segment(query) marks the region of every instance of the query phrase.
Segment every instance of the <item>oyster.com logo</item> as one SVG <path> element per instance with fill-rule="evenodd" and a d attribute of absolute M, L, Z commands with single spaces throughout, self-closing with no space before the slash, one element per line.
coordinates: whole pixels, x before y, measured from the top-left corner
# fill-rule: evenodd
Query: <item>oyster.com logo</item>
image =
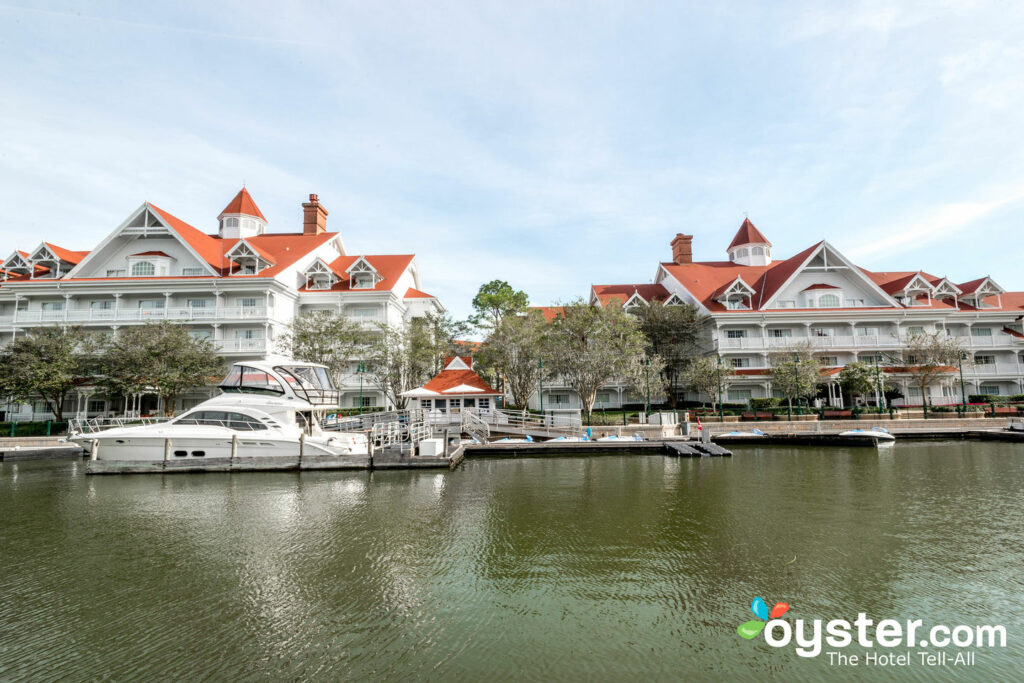
<path fill-rule="evenodd" d="M 740 625 L 737 629 L 738 634 L 745 639 L 750 640 L 756 637 L 765 627 L 768 621 L 772 619 L 777 619 L 783 616 L 790 608 L 789 604 L 782 602 L 777 602 L 770 611 L 763 598 L 759 597 L 755 597 L 751 604 L 751 610 L 758 619 L 748 621 Z"/>

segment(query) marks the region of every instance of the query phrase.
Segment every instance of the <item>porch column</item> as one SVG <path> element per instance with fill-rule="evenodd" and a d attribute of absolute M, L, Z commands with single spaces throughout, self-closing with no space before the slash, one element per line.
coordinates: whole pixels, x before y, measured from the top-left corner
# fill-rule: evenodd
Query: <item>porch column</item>
<path fill-rule="evenodd" d="M 69 312 L 71 305 L 72 294 L 66 293 L 63 295 L 65 299 L 64 312 L 64 319 L 66 322 L 69 318 Z"/>
<path fill-rule="evenodd" d="M 119 319 L 120 301 L 122 295 L 119 291 L 113 294 L 114 298 L 114 304 L 113 315 L 115 321 Z M 116 330 L 116 326 L 114 329 Z"/>

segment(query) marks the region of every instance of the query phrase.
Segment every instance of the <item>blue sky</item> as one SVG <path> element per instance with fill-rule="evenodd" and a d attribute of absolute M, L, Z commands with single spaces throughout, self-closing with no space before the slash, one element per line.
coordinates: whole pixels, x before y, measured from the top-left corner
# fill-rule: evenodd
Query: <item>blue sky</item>
<path fill-rule="evenodd" d="M 774 242 L 776 257 L 790 255 L 822 238 L 874 270 L 925 270 L 962 282 L 988 273 L 1007 289 L 1024 289 L 1024 118 L 1024 3 L 955 1 L 912 3 L 369 2 L 27 3 L 0 2 L 0 249 L 32 248 L 44 238 L 70 248 L 89 249 L 146 199 L 211 232 L 217 214 L 245 182 L 275 231 L 297 230 L 304 196 L 315 191 L 329 211 L 328 228 L 341 231 L 350 253 L 416 252 L 426 290 L 439 296 L 456 316 L 465 316 L 478 285 L 497 276 L 528 292 L 536 305 L 586 295 L 590 283 L 649 282 L 676 232 L 694 233 L 695 259 L 720 259 L 745 213 Z"/>

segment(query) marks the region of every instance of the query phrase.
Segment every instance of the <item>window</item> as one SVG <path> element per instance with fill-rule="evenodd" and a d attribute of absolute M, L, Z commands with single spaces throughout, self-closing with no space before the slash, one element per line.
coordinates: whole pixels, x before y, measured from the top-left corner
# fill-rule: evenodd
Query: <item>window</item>
<path fill-rule="evenodd" d="M 916 336 L 924 334 L 925 331 L 923 326 L 909 326 L 907 329 L 907 336 Z"/>
<path fill-rule="evenodd" d="M 239 227 L 239 218 L 230 217 L 225 219 L 225 223 L 226 227 Z"/>
<path fill-rule="evenodd" d="M 87 413 L 98 413 L 106 411 L 106 402 L 102 400 L 93 399 L 88 401 L 87 408 Z"/>
<path fill-rule="evenodd" d="M 166 300 L 164 299 L 144 299 L 138 301 L 138 308 L 144 310 L 152 310 L 165 308 Z"/>
<path fill-rule="evenodd" d="M 260 298 L 240 298 L 239 303 L 240 307 L 245 308 L 260 308 Z"/>
<path fill-rule="evenodd" d="M 41 310 L 46 311 L 63 311 L 65 308 L 65 301 L 51 301 L 49 302 L 43 302 L 41 305 Z"/>
<path fill-rule="evenodd" d="M 729 401 L 742 402 L 748 402 L 752 396 L 752 391 L 749 389 L 736 389 L 730 388 L 727 393 L 728 399 Z"/>
<path fill-rule="evenodd" d="M 490 407 L 490 397 L 482 397 L 477 399 L 477 407 L 483 410 L 488 410 Z"/>
<path fill-rule="evenodd" d="M 825 308 L 836 308 L 840 306 L 840 300 L 838 296 L 834 294 L 824 294 L 819 297 L 818 302 L 818 307 Z"/>
<path fill-rule="evenodd" d="M 125 269 L 106 269 L 106 277 L 111 278 L 117 278 L 124 277 L 126 273 Z"/>
<path fill-rule="evenodd" d="M 996 396 L 994 395 L 1000 395 L 1000 387 L 997 385 L 981 385 L 978 392 L 979 394 Z"/>
<path fill-rule="evenodd" d="M 17 300 L 16 309 L 18 311 L 24 311 L 28 310 L 28 300 L 24 299 Z"/>
<path fill-rule="evenodd" d="M 33 409 L 32 413 L 49 413 L 49 408 L 46 401 L 40 400 L 36 400 L 32 405 Z"/>
<path fill-rule="evenodd" d="M 732 339 L 739 339 L 746 338 L 747 335 L 745 330 L 727 330 L 727 338 Z"/>
<path fill-rule="evenodd" d="M 378 309 L 375 307 L 357 307 L 352 310 L 352 315 L 357 318 L 366 319 L 372 319 L 376 318 Z"/>
<path fill-rule="evenodd" d="M 201 425 L 219 426 L 241 431 L 248 431 L 265 430 L 269 427 L 256 418 L 242 413 L 222 411 L 199 411 L 183 415 L 177 422 L 178 424 Z"/>
<path fill-rule="evenodd" d="M 95 310 L 110 310 L 114 308 L 114 300 L 94 300 L 90 302 L 90 309 Z"/>
<path fill-rule="evenodd" d="M 235 339 L 241 340 L 263 339 L 263 330 L 259 329 L 243 329 L 235 331 Z"/>
<path fill-rule="evenodd" d="M 142 277 L 151 276 L 155 275 L 155 266 L 152 262 L 146 261 L 141 261 L 133 264 L 131 270 L 131 275 Z"/>
<path fill-rule="evenodd" d="M 370 273 L 357 273 L 353 275 L 352 282 L 352 289 L 368 289 L 374 287 L 374 276 Z"/>
<path fill-rule="evenodd" d="M 975 355 L 974 360 L 975 364 L 980 365 L 995 365 L 995 356 L 991 355 L 986 355 L 978 354 L 980 355 Z"/>
<path fill-rule="evenodd" d="M 813 336 L 820 337 L 833 337 L 835 332 L 834 328 L 812 328 L 811 332 Z"/>
<path fill-rule="evenodd" d="M 860 307 L 864 306 L 864 299 L 845 299 L 845 307 Z"/>
<path fill-rule="evenodd" d="M 199 276 L 204 275 L 204 269 L 200 267 L 184 267 L 182 270 L 182 276 Z"/>
<path fill-rule="evenodd" d="M 762 256 L 765 254 L 764 249 L 765 248 L 758 246 L 753 247 L 751 252 L 753 256 Z"/>
<path fill-rule="evenodd" d="M 732 358 L 730 360 L 732 368 L 743 368 L 750 367 L 750 359 L 746 358 Z"/>
<path fill-rule="evenodd" d="M 992 337 L 992 332 L 991 328 L 983 327 L 971 327 L 971 335 L 975 337 Z"/>
<path fill-rule="evenodd" d="M 795 300 L 780 300 L 778 303 L 778 308 L 795 308 Z"/>
<path fill-rule="evenodd" d="M 770 329 L 768 332 L 770 338 L 788 338 L 792 336 L 792 331 L 789 329 Z"/>
<path fill-rule="evenodd" d="M 863 363 L 872 364 L 883 364 L 883 359 L 881 354 L 860 354 L 858 360 Z"/>
<path fill-rule="evenodd" d="M 569 405 L 569 398 L 568 394 L 560 393 L 554 393 L 549 395 L 549 400 L 552 404 L 559 405 Z M 480 407 L 483 407 L 482 402 Z M 481 399 L 481 403 L 482 401 L 485 399 Z"/>
<path fill-rule="evenodd" d="M 831 367 L 835 367 L 839 365 L 837 356 L 819 356 L 819 361 L 822 366 Z"/>
<path fill-rule="evenodd" d="M 376 396 L 353 396 L 351 404 L 353 408 L 368 407 L 376 407 Z M 421 407 L 428 409 L 430 408 L 430 400 L 423 400 L 421 403 Z"/>
<path fill-rule="evenodd" d="M 857 336 L 879 336 L 879 327 L 857 327 Z"/>
<path fill-rule="evenodd" d="M 611 392 L 605 391 L 601 391 L 596 394 L 596 403 L 601 404 L 611 404 L 612 401 L 611 396 Z"/>
<path fill-rule="evenodd" d="M 205 339 L 212 339 L 212 331 L 206 330 L 190 330 L 189 335 L 194 339 L 200 340 Z"/>
<path fill-rule="evenodd" d="M 922 398 L 922 393 L 920 386 L 912 386 L 908 388 L 908 396 L 916 398 Z"/>

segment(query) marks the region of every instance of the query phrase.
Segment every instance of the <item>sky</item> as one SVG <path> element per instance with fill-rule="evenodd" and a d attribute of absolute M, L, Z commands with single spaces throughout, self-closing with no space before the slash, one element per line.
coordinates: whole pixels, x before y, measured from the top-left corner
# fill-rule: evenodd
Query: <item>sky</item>
<path fill-rule="evenodd" d="M 402 2 L 0 2 L 0 253 L 32 249 L 43 239 L 71 249 L 90 249 L 146 200 L 211 233 L 217 215 L 244 183 L 268 219 L 271 233 L 301 230 L 301 201 L 316 192 L 350 253 L 416 253 L 424 290 L 437 295 L 455 317 L 466 317 L 479 285 L 504 278 L 539 306 L 587 296 L 591 284 L 651 282 L 676 232 L 693 233 L 695 260 L 723 260 L 728 243 L 746 215 L 773 242 L 775 258 L 787 257 L 822 239 L 871 270 L 923 270 L 961 282 L 988 274 L 1008 290 L 1024 290 L 1024 3 L 957 0 L 918 2 Z"/>

